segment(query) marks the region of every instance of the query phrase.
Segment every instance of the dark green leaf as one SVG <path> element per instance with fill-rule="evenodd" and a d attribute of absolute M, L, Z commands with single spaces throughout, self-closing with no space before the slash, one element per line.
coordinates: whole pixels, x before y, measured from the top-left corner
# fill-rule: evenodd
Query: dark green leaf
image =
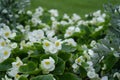
<path fill-rule="evenodd" d="M 79 77 L 72 73 L 67 72 L 69 73 L 64 73 L 63 75 L 59 77 L 59 80 L 80 80 L 82 79 L 78 78 Z"/>
<path fill-rule="evenodd" d="M 35 77 L 34 77 L 30 80 L 54 80 L 52 75 L 50 74 L 48 75 L 42 75 Z"/>
<path fill-rule="evenodd" d="M 12 66 L 12 64 L 11 63 L 15 61 L 13 58 L 9 58 L 1 63 L 0 64 L 0 71 L 5 71 L 11 68 Z"/>
<path fill-rule="evenodd" d="M 77 49 L 76 48 L 70 45 L 67 45 L 63 44 L 62 47 L 62 51 L 67 52 L 73 52 Z"/>
<path fill-rule="evenodd" d="M 36 64 L 33 62 L 28 62 L 28 64 L 21 66 L 19 69 L 21 73 L 26 73 L 31 74 L 35 71 L 36 67 Z"/>
<path fill-rule="evenodd" d="M 55 69 L 53 73 L 57 75 L 62 75 L 64 73 L 65 67 L 65 62 L 60 58 L 59 57 L 58 62 L 55 67 Z"/>
<path fill-rule="evenodd" d="M 59 52 L 58 56 L 64 60 L 64 61 L 68 61 L 71 57 L 71 54 L 70 53 L 60 52 Z"/>

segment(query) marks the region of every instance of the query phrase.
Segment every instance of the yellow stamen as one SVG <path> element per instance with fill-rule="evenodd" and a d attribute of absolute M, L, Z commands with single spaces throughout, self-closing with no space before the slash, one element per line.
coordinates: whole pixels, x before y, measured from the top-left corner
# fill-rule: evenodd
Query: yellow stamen
<path fill-rule="evenodd" d="M 6 43 L 5 42 L 1 42 L 1 46 L 5 46 Z"/>
<path fill-rule="evenodd" d="M 81 61 L 79 57 L 77 60 L 79 63 Z"/>
<path fill-rule="evenodd" d="M 60 44 L 60 42 L 56 42 L 55 45 L 58 47 Z"/>
<path fill-rule="evenodd" d="M 8 51 L 4 51 L 4 55 L 7 56 L 8 55 Z"/>
<path fill-rule="evenodd" d="M 8 37 L 10 33 L 8 31 L 7 33 L 6 31 L 5 36 Z"/>
<path fill-rule="evenodd" d="M 20 62 L 19 61 L 16 65 L 16 66 L 20 66 Z"/>
<path fill-rule="evenodd" d="M 50 44 L 47 42 L 45 42 L 45 46 L 49 46 Z"/>
<path fill-rule="evenodd" d="M 46 61 L 45 64 L 48 65 L 51 63 L 48 61 Z"/>

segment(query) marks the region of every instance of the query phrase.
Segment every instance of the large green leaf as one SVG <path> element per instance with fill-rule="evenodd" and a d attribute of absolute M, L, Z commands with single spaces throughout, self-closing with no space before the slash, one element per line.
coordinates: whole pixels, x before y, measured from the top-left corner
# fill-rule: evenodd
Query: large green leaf
<path fill-rule="evenodd" d="M 82 79 L 78 78 L 79 77 L 74 74 L 69 72 L 66 72 L 68 73 L 64 73 L 61 77 L 60 75 L 59 80 L 80 80 Z"/>
<path fill-rule="evenodd" d="M 62 52 L 58 52 L 60 53 L 57 55 L 65 61 L 67 61 L 71 58 L 71 54 L 70 53 L 66 53 L 61 51 Z"/>
<path fill-rule="evenodd" d="M 22 76 L 18 79 L 21 80 L 28 80 L 26 77 Z"/>
<path fill-rule="evenodd" d="M 1 63 L 0 64 L 0 71 L 5 71 L 12 67 L 12 64 L 11 63 L 15 61 L 13 58 L 9 58 Z"/>
<path fill-rule="evenodd" d="M 60 58 L 59 57 L 58 62 L 55 67 L 55 69 L 53 73 L 57 75 L 62 75 L 64 73 L 65 67 L 65 62 Z"/>
<path fill-rule="evenodd" d="M 37 76 L 32 78 L 31 80 L 54 80 L 54 77 L 50 74 L 48 75 L 43 75 Z"/>
<path fill-rule="evenodd" d="M 33 62 L 28 62 L 28 64 L 26 65 L 21 66 L 19 69 L 21 73 L 25 73 L 30 74 L 34 73 L 34 72 L 36 68 L 36 64 Z"/>
<path fill-rule="evenodd" d="M 63 44 L 62 47 L 62 51 L 67 52 L 73 52 L 77 49 L 76 48 L 70 45 Z"/>
<path fill-rule="evenodd" d="M 107 72 L 112 69 L 112 68 L 116 63 L 118 61 L 118 57 L 117 59 L 113 54 L 110 54 L 105 58 L 104 63 L 106 64 L 106 68 L 108 68 L 104 71 L 108 71 Z"/>

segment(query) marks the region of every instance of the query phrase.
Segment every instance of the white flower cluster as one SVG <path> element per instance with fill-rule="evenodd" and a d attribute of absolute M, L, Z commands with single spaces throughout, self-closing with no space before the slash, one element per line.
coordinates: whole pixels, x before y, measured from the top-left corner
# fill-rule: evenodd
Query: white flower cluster
<path fill-rule="evenodd" d="M 101 10 L 99 10 L 93 13 L 94 18 L 91 20 L 92 25 L 93 24 L 96 24 L 105 22 L 105 20 L 106 14 L 102 13 L 104 14 L 101 14 Z"/>
<path fill-rule="evenodd" d="M 0 23 L 0 63 L 4 61 L 5 60 L 10 57 L 11 51 L 13 49 L 17 47 L 17 43 L 13 43 L 8 39 L 10 38 L 14 38 L 16 36 L 15 33 L 14 33 L 10 30 L 9 26 L 6 25 L 2 23 L 1 25 Z"/>
<path fill-rule="evenodd" d="M 107 77 L 105 76 L 101 78 L 98 77 L 100 76 L 95 72 L 95 70 L 93 66 L 93 62 L 91 61 L 91 57 L 95 56 L 95 54 L 93 50 L 87 48 L 87 45 L 82 45 L 82 47 L 80 42 L 79 44 L 80 39 L 74 38 L 73 37 L 75 33 L 79 35 L 76 36 L 84 37 L 81 35 L 88 32 L 85 32 L 84 28 L 92 28 L 91 33 L 97 32 L 104 28 L 104 25 L 100 23 L 104 23 L 105 22 L 106 14 L 101 14 L 101 11 L 99 10 L 96 12 L 94 12 L 91 20 L 84 20 L 78 15 L 74 13 L 71 17 L 66 14 L 65 13 L 61 19 L 59 19 L 59 14 L 57 10 L 55 9 L 53 9 L 46 11 L 41 7 L 39 7 L 33 12 L 28 10 L 27 12 L 21 11 L 15 16 L 18 17 L 22 17 L 18 15 L 27 14 L 25 15 L 29 17 L 28 20 L 29 21 L 25 21 L 25 24 L 23 24 L 18 22 L 16 26 L 15 25 L 16 28 L 12 30 L 10 27 L 2 23 L 0 25 L 0 63 L 2 63 L 2 62 L 15 54 L 17 55 L 19 55 L 15 53 L 11 55 L 13 49 L 13 53 L 17 49 L 22 52 L 23 50 L 23 53 L 28 53 L 27 58 L 30 58 L 32 60 L 33 57 L 36 57 L 36 55 L 40 55 L 40 59 L 41 59 L 41 55 L 56 55 L 58 59 L 61 58 L 62 61 L 62 58 L 60 57 L 58 56 L 60 52 L 64 52 L 63 48 L 65 48 L 62 46 L 66 45 L 70 47 L 70 49 L 75 48 L 76 52 L 82 51 L 81 50 L 81 48 L 84 50 L 82 54 L 76 57 L 76 55 L 75 58 L 76 58 L 72 66 L 74 72 L 76 73 L 80 72 L 79 71 L 80 66 L 84 67 L 87 73 L 87 75 L 90 79 L 100 78 L 98 79 L 105 80 L 107 80 Z M 19 70 L 20 66 L 25 65 L 19 57 L 16 57 L 16 61 L 14 62 L 12 62 L 12 68 L 8 69 L 6 74 L 4 78 L 1 79 L 4 80 L 12 80 L 14 77 L 14 80 L 19 80 L 19 79 L 22 75 Z M 42 59 L 42 61 L 38 62 L 40 65 L 40 67 L 39 67 L 42 72 L 45 75 L 50 73 L 55 70 L 57 62 L 57 60 L 55 63 L 54 57 L 50 56 L 47 58 Z M 90 47 L 96 47 L 96 41 L 93 40 L 90 45 Z M 76 54 L 73 52 L 75 50 L 71 50 L 70 54 L 74 55 Z M 88 25 L 96 25 L 96 27 L 92 27 Z M 40 54 L 40 50 L 44 52 Z M 34 50 L 40 48 L 42 48 L 39 50 Z M 116 76 L 117 75 L 118 77 L 118 74 L 114 75 Z M 65 50 L 67 51 L 67 47 Z M 85 16 L 88 17 L 89 15 Z M 5 9 L 4 12 L 6 12 Z M 37 70 L 38 68 L 38 67 L 36 68 Z M 29 75 L 30 74 L 26 75 L 29 76 Z M 38 44 L 37 48 L 36 47 Z M 39 46 L 40 44 L 40 47 L 38 47 Z M 26 60 L 26 57 L 24 57 L 25 58 Z M 44 14 L 45 12 L 45 16 Z M 22 35 L 22 39 L 21 37 Z"/>

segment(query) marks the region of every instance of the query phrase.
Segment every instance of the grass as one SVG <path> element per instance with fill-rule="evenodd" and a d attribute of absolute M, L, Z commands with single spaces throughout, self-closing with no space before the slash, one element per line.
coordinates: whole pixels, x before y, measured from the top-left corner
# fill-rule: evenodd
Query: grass
<path fill-rule="evenodd" d="M 120 4 L 120 0 L 31 0 L 31 4 L 30 9 L 32 9 L 32 10 L 38 7 L 39 6 L 41 6 L 47 9 L 58 9 L 60 13 L 60 14 L 67 13 L 69 14 L 76 13 L 83 16 L 84 14 L 95 11 L 99 9 L 103 10 L 104 8 L 103 9 L 103 4 L 105 4 L 109 2 L 113 3 L 114 4 Z"/>

